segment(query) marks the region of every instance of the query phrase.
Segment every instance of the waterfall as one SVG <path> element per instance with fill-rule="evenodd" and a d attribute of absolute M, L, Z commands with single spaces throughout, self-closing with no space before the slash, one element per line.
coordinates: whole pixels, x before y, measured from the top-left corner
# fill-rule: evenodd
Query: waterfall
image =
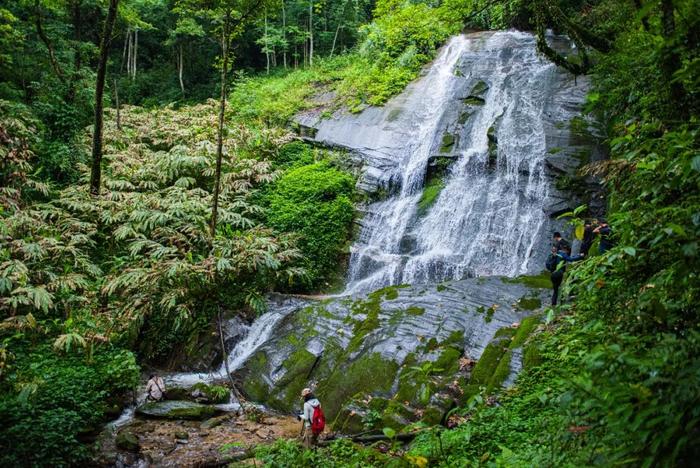
<path fill-rule="evenodd" d="M 282 304 L 271 308 L 271 310 L 257 318 L 250 326 L 242 324 L 239 320 L 232 320 L 236 327 L 244 327 L 237 332 L 243 336 L 228 353 L 228 369 L 233 372 L 241 367 L 246 361 L 258 348 L 269 340 L 278 323 L 291 313 L 299 308 L 301 301 L 297 300 L 288 300 Z M 207 373 L 175 373 L 164 375 L 164 381 L 168 386 L 189 387 L 199 382 L 209 383 L 226 379 L 226 366 L 223 362 L 218 370 Z"/>
<path fill-rule="evenodd" d="M 388 199 L 371 204 L 368 208 L 359 238 L 352 248 L 346 293 L 366 292 L 391 284 L 436 282 L 468 276 L 497 275 L 513 276 L 542 268 L 530 259 L 546 233 L 547 217 L 543 209 L 551 181 L 545 174 L 546 145 L 542 114 L 556 89 L 550 84 L 560 71 L 536 52 L 535 37 L 526 33 L 507 31 L 454 37 L 442 50 L 426 74 L 411 86 L 401 99 L 389 102 L 379 117 L 375 116 L 366 125 L 375 126 L 367 152 L 381 151 L 384 158 L 395 161 L 394 169 L 381 181 L 385 186 L 400 185 Z M 443 180 L 444 187 L 428 211 L 418 216 L 416 206 L 419 201 L 430 161 L 442 157 L 452 161 Z M 449 132 L 451 148 L 441 148 Z M 397 119 L 396 111 L 412 109 Z M 475 87 L 485 94 L 473 96 Z M 395 140 L 398 133 L 405 136 L 400 142 Z M 554 109 L 561 114 L 566 110 Z"/>

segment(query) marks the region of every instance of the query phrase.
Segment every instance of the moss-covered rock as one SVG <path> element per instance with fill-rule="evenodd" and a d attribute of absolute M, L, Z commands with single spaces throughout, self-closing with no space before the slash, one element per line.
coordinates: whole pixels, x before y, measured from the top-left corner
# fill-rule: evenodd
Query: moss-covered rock
<path fill-rule="evenodd" d="M 323 402 L 325 411 L 332 416 L 338 412 L 344 402 L 360 392 L 369 393 L 388 394 L 396 377 L 399 366 L 395 361 L 383 358 L 379 353 L 373 353 L 368 355 L 364 355 L 352 362 L 348 366 L 340 365 L 324 382 L 320 383 L 316 393 Z"/>
<path fill-rule="evenodd" d="M 144 404 L 136 409 L 136 413 L 141 416 L 149 418 L 177 420 L 179 419 L 192 420 L 203 420 L 211 417 L 220 412 L 215 407 L 187 401 L 163 401 L 161 402 L 153 402 Z"/>
<path fill-rule="evenodd" d="M 458 136 L 451 133 L 445 133 L 442 138 L 441 144 L 439 149 L 440 153 L 450 153 L 455 146 L 457 142 Z"/>
<path fill-rule="evenodd" d="M 127 451 L 132 452 L 138 452 L 140 449 L 140 443 L 137 435 L 127 429 L 122 430 L 117 434 L 115 442 L 118 449 Z"/>

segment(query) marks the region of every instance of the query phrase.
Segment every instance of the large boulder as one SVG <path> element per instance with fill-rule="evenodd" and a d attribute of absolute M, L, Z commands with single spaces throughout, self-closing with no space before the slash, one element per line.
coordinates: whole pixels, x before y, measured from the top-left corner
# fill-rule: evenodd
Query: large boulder
<path fill-rule="evenodd" d="M 383 288 L 367 296 L 341 297 L 300 305 L 277 323 L 269 338 L 234 375 L 248 398 L 285 412 L 299 410 L 301 406 L 299 395 L 303 387 L 314 386 L 329 421 L 336 421 L 335 428 L 344 432 L 356 432 L 363 427 L 383 422 L 392 427 L 420 420 L 423 412 L 429 420 L 440 420 L 455 398 L 459 400 L 483 387 L 500 385 L 504 380 L 491 378 L 508 347 L 508 341 L 516 332 L 515 325 L 538 311 L 534 305 L 540 304 L 549 293 L 547 277 L 543 276 L 518 279 L 505 279 L 498 277 L 468 279 L 435 285 L 420 285 Z M 476 387 L 467 387 L 470 368 L 461 365 L 464 360 L 477 362 L 487 348 L 489 352 L 488 366 L 482 364 L 481 379 Z M 434 398 L 436 394 L 451 395 L 447 400 Z M 503 342 L 502 346 L 490 346 L 492 341 Z M 284 303 L 271 307 L 284 308 Z"/>
<path fill-rule="evenodd" d="M 176 420 L 205 420 L 221 412 L 221 411 L 213 406 L 187 401 L 169 401 L 153 402 L 147 403 L 137 408 L 136 413 L 141 416 L 148 418 Z"/>

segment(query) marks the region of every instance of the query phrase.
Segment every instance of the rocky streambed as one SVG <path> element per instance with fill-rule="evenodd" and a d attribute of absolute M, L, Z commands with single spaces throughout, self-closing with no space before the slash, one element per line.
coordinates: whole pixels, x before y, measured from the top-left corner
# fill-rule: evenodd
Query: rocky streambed
<path fill-rule="evenodd" d="M 271 443 L 280 438 L 291 438 L 299 436 L 300 424 L 295 417 L 271 414 L 257 411 L 244 415 L 234 412 L 225 413 L 199 420 L 191 416 L 187 419 L 138 415 L 126 425 L 119 427 L 108 427 L 100 441 L 100 457 L 96 462 L 103 466 L 130 467 L 165 466 L 224 466 L 233 461 L 250 457 L 252 451 L 256 445 Z M 186 408 L 187 402 L 163 402 L 166 407 Z"/>

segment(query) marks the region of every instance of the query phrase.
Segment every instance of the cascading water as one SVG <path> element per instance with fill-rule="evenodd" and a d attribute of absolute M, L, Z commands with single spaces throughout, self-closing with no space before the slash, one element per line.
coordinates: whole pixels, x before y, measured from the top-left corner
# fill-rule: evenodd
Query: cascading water
<path fill-rule="evenodd" d="M 398 103 L 401 109 L 410 108 L 411 114 L 391 120 L 393 102 L 388 103 L 382 117 L 373 122 L 386 136 L 373 134 L 375 145 L 368 151 L 382 151 L 385 157 L 396 161 L 395 168 L 382 182 L 386 187 L 398 182 L 401 188 L 387 199 L 368 206 L 360 236 L 352 250 L 346 293 L 371 291 L 389 284 L 435 282 L 475 275 L 518 275 L 541 267 L 532 264 L 531 254 L 545 235 L 547 217 L 543 209 L 551 181 L 544 176 L 546 148 L 542 118 L 553 89 L 550 83 L 558 72 L 555 66 L 537 54 L 533 35 L 509 31 L 451 38 L 427 73 L 407 91 L 409 95 Z M 428 211 L 418 217 L 416 212 L 429 162 L 437 157 L 451 158 L 443 189 Z M 399 126 L 406 140 L 389 146 L 386 141 L 397 136 Z M 479 96 L 469 95 L 477 87 L 484 93 Z M 453 147 L 444 149 L 446 138 Z"/>
<path fill-rule="evenodd" d="M 236 326 L 246 328 L 238 331 L 244 338 L 237 342 L 235 346 L 228 352 L 228 368 L 231 373 L 240 368 L 251 355 L 263 344 L 267 341 L 278 323 L 293 311 L 298 309 L 300 301 L 289 301 L 260 316 L 252 325 L 246 326 L 235 320 Z M 198 382 L 212 382 L 226 379 L 226 364 L 222 363 L 218 370 L 207 373 L 175 373 L 164 376 L 165 383 L 174 386 L 190 387 Z"/>

